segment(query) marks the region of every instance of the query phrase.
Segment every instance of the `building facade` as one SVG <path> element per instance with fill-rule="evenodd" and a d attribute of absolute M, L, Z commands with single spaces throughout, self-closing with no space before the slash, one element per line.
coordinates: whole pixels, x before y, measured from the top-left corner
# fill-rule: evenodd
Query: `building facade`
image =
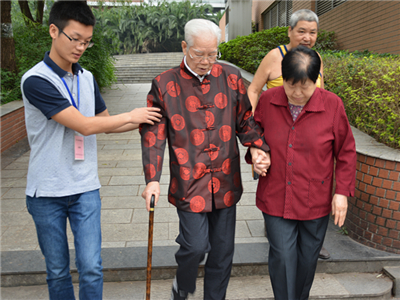
<path fill-rule="evenodd" d="M 385 53 L 400 54 L 400 1 L 368 0 L 361 1 L 351 0 L 253 0 L 252 11 L 252 18 L 255 23 L 258 30 L 268 29 L 276 26 L 288 26 L 288 22 L 292 12 L 302 9 L 310 9 L 318 14 L 320 22 L 320 30 L 335 31 L 339 49 L 346 49 L 350 51 L 362 51 L 367 50 L 379 53 Z"/>

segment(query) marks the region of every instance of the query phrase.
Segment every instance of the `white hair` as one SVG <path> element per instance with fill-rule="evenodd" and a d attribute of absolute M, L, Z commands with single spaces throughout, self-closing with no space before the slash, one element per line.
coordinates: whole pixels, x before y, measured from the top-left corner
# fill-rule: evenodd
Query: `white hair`
<path fill-rule="evenodd" d="M 289 25 L 292 29 L 296 26 L 299 21 L 317 22 L 317 27 L 319 27 L 319 21 L 318 17 L 313 11 L 306 9 L 302 9 L 293 13 L 290 18 Z"/>
<path fill-rule="evenodd" d="M 216 24 L 211 21 L 204 19 L 193 19 L 189 21 L 185 25 L 184 29 L 185 35 L 185 40 L 188 46 L 189 47 L 193 46 L 195 37 L 200 36 L 204 34 L 209 34 L 214 35 L 217 39 L 218 44 L 220 43 L 221 35 L 221 30 Z"/>

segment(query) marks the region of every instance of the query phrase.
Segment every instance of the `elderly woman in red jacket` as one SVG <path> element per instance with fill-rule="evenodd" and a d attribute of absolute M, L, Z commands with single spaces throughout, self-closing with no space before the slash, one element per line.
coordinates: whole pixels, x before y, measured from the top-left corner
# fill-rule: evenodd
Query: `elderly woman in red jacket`
<path fill-rule="evenodd" d="M 269 255 L 269 270 L 275 299 L 308 299 L 317 264 L 318 255 L 323 243 L 331 211 L 336 225 L 343 226 L 347 210 L 347 197 L 354 195 L 355 183 L 356 158 L 355 143 L 342 101 L 337 95 L 316 86 L 321 63 L 320 56 L 313 50 L 300 46 L 289 51 L 282 61 L 283 86 L 269 89 L 262 94 L 255 112 L 254 119 L 264 130 L 265 139 L 271 148 L 271 164 L 260 161 L 254 161 L 255 171 L 261 175 L 257 189 L 256 200 L 257 207 L 263 212 L 270 246 Z M 336 181 L 335 193 L 332 198 L 334 177 Z M 250 155 L 253 148 L 245 158 L 251 163 Z"/>

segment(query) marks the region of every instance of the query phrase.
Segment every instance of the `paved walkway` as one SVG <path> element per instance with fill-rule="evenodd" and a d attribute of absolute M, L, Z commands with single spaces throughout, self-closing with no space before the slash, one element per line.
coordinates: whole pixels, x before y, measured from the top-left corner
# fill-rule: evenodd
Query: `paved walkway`
<path fill-rule="evenodd" d="M 103 249 L 102 253 L 105 277 L 105 290 L 105 299 L 143 299 L 145 288 L 144 280 L 147 253 L 148 217 L 144 201 L 140 196 L 145 186 L 142 167 L 140 137 L 138 131 L 120 134 L 98 134 L 98 146 L 99 173 L 101 181 Z M 45 284 L 44 261 L 39 249 L 33 222 L 26 209 L 25 200 L 25 188 L 29 154 L 24 141 L 2 154 L 1 187 L 1 261 L 2 279 L 1 299 L 47 299 L 47 286 L 5 287 L 6 286 Z M 327 261 L 319 261 L 318 274 L 312 290 L 314 296 L 336 299 L 375 292 L 381 293 L 386 299 L 391 286 L 390 279 L 378 275 L 383 266 L 399 265 L 400 256 L 365 247 L 338 233 L 338 228 L 330 222 L 325 245 L 333 257 Z M 261 213 L 255 206 L 255 194 L 257 182 L 252 179 L 250 166 L 242 162 L 242 174 L 244 193 L 237 207 L 236 240 L 233 274 L 228 293 L 228 299 L 272 299 L 267 267 L 268 242 L 264 235 L 264 227 Z M 161 198 L 155 211 L 153 271 L 152 299 L 167 299 L 175 267 L 174 254 L 177 249 L 175 239 L 178 233 L 178 220 L 176 209 L 167 202 L 167 191 L 169 179 L 169 169 L 164 167 L 161 182 Z M 122 85 L 118 84 L 102 93 L 111 114 L 117 114 L 145 105 L 150 84 L 134 84 Z M 68 228 L 71 252 L 71 265 L 75 282 L 78 277 L 74 267 L 73 236 Z M 201 299 L 201 277 L 198 292 L 192 299 Z M 164 166 L 169 166 L 167 152 Z M 370 275 L 350 272 L 370 272 Z M 346 274 L 337 275 L 327 274 L 342 272 Z M 241 145 L 242 157 L 245 150 Z"/>

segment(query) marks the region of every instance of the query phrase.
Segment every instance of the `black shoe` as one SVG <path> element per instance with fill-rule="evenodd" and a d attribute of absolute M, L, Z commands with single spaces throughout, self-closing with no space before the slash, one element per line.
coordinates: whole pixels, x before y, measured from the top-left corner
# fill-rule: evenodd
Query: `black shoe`
<path fill-rule="evenodd" d="M 171 296 L 171 300 L 186 300 L 188 296 L 188 293 L 184 291 L 178 289 L 176 278 L 175 278 L 173 283 Z"/>
<path fill-rule="evenodd" d="M 330 257 L 330 255 L 326 248 L 322 247 L 319 254 L 319 258 L 324 259 L 329 259 Z"/>

